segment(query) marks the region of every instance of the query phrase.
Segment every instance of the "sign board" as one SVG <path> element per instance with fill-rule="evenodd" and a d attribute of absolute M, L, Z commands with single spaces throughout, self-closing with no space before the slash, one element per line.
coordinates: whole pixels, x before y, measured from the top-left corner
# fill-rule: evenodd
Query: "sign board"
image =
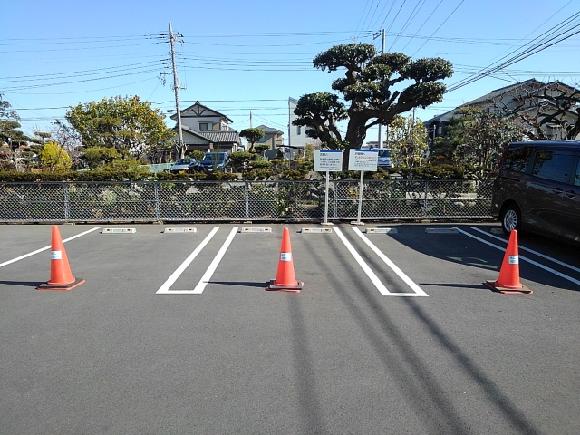
<path fill-rule="evenodd" d="M 343 152 L 340 150 L 314 150 L 314 171 L 342 171 L 343 161 Z"/>
<path fill-rule="evenodd" d="M 348 169 L 358 171 L 377 171 L 378 157 L 378 150 L 369 150 L 351 149 L 349 156 L 349 165 Z"/>

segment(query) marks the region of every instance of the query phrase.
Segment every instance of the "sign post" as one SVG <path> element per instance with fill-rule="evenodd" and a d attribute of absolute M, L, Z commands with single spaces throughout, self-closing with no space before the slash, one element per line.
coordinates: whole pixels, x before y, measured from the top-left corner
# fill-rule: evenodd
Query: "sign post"
<path fill-rule="evenodd" d="M 349 170 L 361 170 L 360 178 L 359 193 L 358 212 L 356 221 L 351 222 L 350 224 L 360 226 L 365 224 L 362 221 L 362 208 L 364 184 L 364 171 L 377 171 L 378 159 L 378 150 L 371 150 L 351 149 L 349 155 Z"/>
<path fill-rule="evenodd" d="M 324 212 L 324 219 L 321 225 L 333 225 L 333 223 L 328 222 L 329 182 L 329 171 L 342 171 L 343 159 L 343 152 L 340 150 L 314 150 L 314 171 L 325 171 L 325 189 Z"/>

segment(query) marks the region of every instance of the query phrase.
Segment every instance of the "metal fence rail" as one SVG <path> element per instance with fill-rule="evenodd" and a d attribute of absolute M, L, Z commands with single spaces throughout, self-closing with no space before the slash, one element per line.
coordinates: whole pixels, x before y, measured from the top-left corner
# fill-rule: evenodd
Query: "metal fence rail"
<path fill-rule="evenodd" d="M 324 181 L 170 181 L 108 182 L 68 182 L 0 183 L 0 223 L 16 222 L 142 222 L 165 221 L 219 221 L 242 220 L 316 221 L 322 219 L 324 208 Z M 435 180 L 393 180 L 365 180 L 362 215 L 365 219 L 455 219 L 490 218 L 491 182 Z M 329 217 L 336 219 L 356 219 L 358 199 L 358 180 L 341 180 L 330 183 L 329 204 Z"/>

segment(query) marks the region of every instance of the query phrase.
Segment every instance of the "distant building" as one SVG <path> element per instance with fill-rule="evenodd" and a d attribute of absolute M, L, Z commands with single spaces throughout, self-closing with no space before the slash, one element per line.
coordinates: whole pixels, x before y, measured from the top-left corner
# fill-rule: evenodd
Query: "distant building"
<path fill-rule="evenodd" d="M 211 109 L 201 103 L 197 102 L 181 111 L 181 117 L 183 140 L 188 150 L 196 150 L 206 151 L 210 150 L 234 152 L 240 147 L 240 139 L 237 131 L 230 128 L 229 125 L 232 121 L 226 115 Z M 177 114 L 172 114 L 169 119 L 177 121 Z M 177 132 L 177 125 L 175 129 Z"/>
<path fill-rule="evenodd" d="M 271 149 L 274 141 L 274 147 L 279 147 L 284 145 L 284 137 L 283 139 L 284 132 L 280 130 L 263 125 L 260 125 L 255 128 L 263 130 L 265 134 L 261 139 L 254 144 L 257 145 L 268 145 Z"/>
<path fill-rule="evenodd" d="M 541 82 L 533 79 L 513 84 L 490 92 L 472 101 L 463 104 L 452 110 L 443 113 L 432 118 L 424 123 L 431 140 L 437 137 L 445 135 L 447 127 L 451 120 L 461 116 L 461 111 L 469 107 L 482 110 L 487 110 L 492 112 L 509 116 L 516 124 L 520 124 L 525 130 L 529 127 L 519 116 L 514 116 L 515 111 L 524 117 L 528 116 L 533 120 L 540 111 L 545 114 L 551 114 L 550 97 L 554 97 L 570 95 L 580 95 L 580 90 L 560 82 Z M 545 135 L 549 139 L 557 140 L 565 138 L 565 132 L 558 122 L 543 124 L 542 129 Z M 578 115 L 574 113 L 575 108 L 571 107 L 569 113 L 563 116 L 574 123 Z"/>
<path fill-rule="evenodd" d="M 288 101 L 289 116 L 288 133 L 288 143 L 284 144 L 288 146 L 288 152 L 292 157 L 298 149 L 298 151 L 303 150 L 306 144 L 311 144 L 315 147 L 319 147 L 321 143 L 320 140 L 311 138 L 306 135 L 305 130 L 308 128 L 304 126 L 297 126 L 292 123 L 297 119 L 297 117 L 294 112 L 296 106 L 297 100 L 289 96 Z"/>

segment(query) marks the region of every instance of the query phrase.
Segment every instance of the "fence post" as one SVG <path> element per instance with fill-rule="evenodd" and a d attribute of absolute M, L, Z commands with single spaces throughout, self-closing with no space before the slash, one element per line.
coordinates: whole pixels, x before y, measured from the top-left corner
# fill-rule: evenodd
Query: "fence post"
<path fill-rule="evenodd" d="M 161 220 L 160 215 L 160 208 L 159 187 L 159 182 L 155 180 L 154 185 L 154 191 L 155 211 L 155 216 L 157 221 Z"/>
<path fill-rule="evenodd" d="M 245 210 L 245 217 L 247 221 L 249 218 L 249 190 L 248 181 L 245 181 L 244 184 L 244 190 Z"/>
<path fill-rule="evenodd" d="M 424 197 L 424 203 L 423 207 L 424 211 L 424 217 L 428 217 L 428 201 L 429 185 L 430 181 L 429 180 L 425 180 Z"/>
<path fill-rule="evenodd" d="M 337 219 L 337 192 L 339 187 L 340 181 L 333 180 L 333 196 L 334 214 L 333 212 L 334 219 Z"/>
<path fill-rule="evenodd" d="M 64 209 L 64 221 L 68 221 L 70 217 L 70 209 L 69 192 L 68 183 L 64 181 L 63 185 L 63 189 Z"/>

